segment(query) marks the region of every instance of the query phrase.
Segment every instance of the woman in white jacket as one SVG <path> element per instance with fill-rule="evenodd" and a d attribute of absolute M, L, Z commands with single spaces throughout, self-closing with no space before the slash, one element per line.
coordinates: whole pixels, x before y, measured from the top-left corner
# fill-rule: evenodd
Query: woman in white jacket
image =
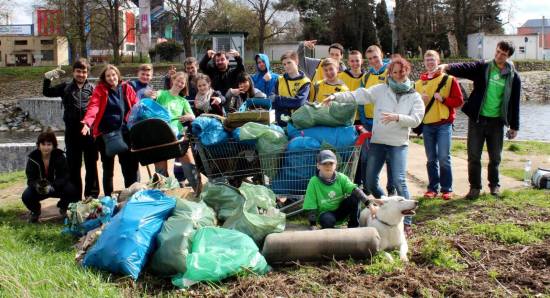
<path fill-rule="evenodd" d="M 407 156 L 410 130 L 420 124 L 423 118 L 425 108 L 420 94 L 415 91 L 413 82 L 408 79 L 411 69 L 410 63 L 401 57 L 395 57 L 388 68 L 389 77 L 386 84 L 379 84 L 368 89 L 359 88 L 354 91 L 338 93 L 328 97 L 324 102 L 328 104 L 331 100 L 346 101 L 353 100 L 362 105 L 373 104 L 375 108 L 374 115 L 373 134 L 369 147 L 366 171 L 367 187 L 376 198 L 380 198 L 384 193 L 379 184 L 379 175 L 386 159 L 390 160 L 393 183 L 397 188 L 398 194 L 406 199 L 410 198 L 406 182 Z M 412 218 L 408 216 L 404 219 L 405 227 L 405 232 L 410 235 Z"/>

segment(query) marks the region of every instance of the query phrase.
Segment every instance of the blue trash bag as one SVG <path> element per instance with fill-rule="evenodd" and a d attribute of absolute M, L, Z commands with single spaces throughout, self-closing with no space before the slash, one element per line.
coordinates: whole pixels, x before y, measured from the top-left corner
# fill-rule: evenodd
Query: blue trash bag
<path fill-rule="evenodd" d="M 117 203 L 116 199 L 106 196 L 99 200 L 101 209 L 88 207 L 83 202 L 72 203 L 68 206 L 71 213 L 69 217 L 65 219 L 65 223 L 67 226 L 62 230 L 61 234 L 69 234 L 78 237 L 85 235 L 90 231 L 97 228 L 102 224 L 105 224 L 109 222 L 114 214 Z M 86 220 L 82 222 L 80 217 L 84 215 L 88 217 L 93 212 L 96 218 Z M 79 204 L 84 207 L 80 209 Z M 82 210 L 81 214 L 77 213 Z"/>
<path fill-rule="evenodd" d="M 299 195 L 304 195 L 309 181 L 316 173 L 316 157 L 321 147 L 321 143 L 315 139 L 310 137 L 296 137 L 290 141 L 284 155 L 283 164 L 272 183 L 272 189 L 276 194 Z"/>
<path fill-rule="evenodd" d="M 271 110 L 272 106 L 272 102 L 271 99 L 267 98 L 249 98 L 240 106 L 239 111 L 239 112 L 243 112 L 247 111 L 252 108 L 262 108 L 267 110 Z"/>
<path fill-rule="evenodd" d="M 211 117 L 203 116 L 198 116 L 192 123 L 192 132 L 199 140 L 203 145 L 208 146 L 214 145 L 227 142 L 228 138 L 228 134 L 225 130 L 222 123 L 219 119 Z"/>
<path fill-rule="evenodd" d="M 170 123 L 171 118 L 169 112 L 162 106 L 152 99 L 148 98 L 144 98 L 133 106 L 129 116 L 127 125 L 130 130 L 134 124 L 143 120 L 155 118 L 156 119 L 160 119 L 168 123 Z"/>
<path fill-rule="evenodd" d="M 301 136 L 304 137 L 311 137 L 316 139 L 321 143 L 327 143 L 336 148 L 340 148 L 352 146 L 354 145 L 358 136 L 354 126 L 329 127 L 325 126 L 317 126 L 309 128 L 303 129 L 298 129 L 289 122 L 287 128 L 287 133 L 290 139 Z"/>
<path fill-rule="evenodd" d="M 167 196 L 159 190 L 144 190 L 133 195 L 123 208 L 111 221 L 105 228 L 95 244 L 87 253 L 82 263 L 84 267 L 92 267 L 131 277 L 136 280 L 147 260 L 147 256 L 151 253 L 157 235 L 167 217 L 171 215 L 176 203 L 175 199 Z"/>

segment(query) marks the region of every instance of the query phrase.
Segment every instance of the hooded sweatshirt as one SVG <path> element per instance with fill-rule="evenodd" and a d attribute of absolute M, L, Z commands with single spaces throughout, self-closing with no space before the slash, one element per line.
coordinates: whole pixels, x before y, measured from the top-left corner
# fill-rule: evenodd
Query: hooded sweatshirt
<path fill-rule="evenodd" d="M 265 71 L 261 71 L 258 66 L 257 61 L 256 66 L 257 71 L 252 77 L 253 82 L 255 87 L 256 88 L 265 94 L 268 95 L 273 93 L 275 85 L 278 80 L 279 75 L 272 72 L 270 66 L 270 62 L 268 56 L 260 53 L 255 56 L 255 62 L 259 58 L 265 63 L 266 69 Z M 264 76 L 267 72 L 271 75 L 271 79 L 268 81 L 264 80 Z"/>

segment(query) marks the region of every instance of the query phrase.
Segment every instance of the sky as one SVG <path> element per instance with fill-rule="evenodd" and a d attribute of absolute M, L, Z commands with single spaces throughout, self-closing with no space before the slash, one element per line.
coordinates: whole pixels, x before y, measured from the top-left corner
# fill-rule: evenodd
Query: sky
<path fill-rule="evenodd" d="M 527 21 L 529 19 L 540 19 L 544 13 L 546 18 L 550 18 L 550 0 L 503 0 L 503 13 L 501 14 L 501 18 L 505 24 L 505 32 L 509 34 L 515 33 L 517 28 Z M 15 14 L 12 24 L 28 24 L 32 23 L 32 5 L 41 1 L 37 0 L 10 0 L 14 3 L 18 3 L 14 9 Z M 395 5 L 395 0 L 388 0 L 387 3 L 391 10 Z"/>

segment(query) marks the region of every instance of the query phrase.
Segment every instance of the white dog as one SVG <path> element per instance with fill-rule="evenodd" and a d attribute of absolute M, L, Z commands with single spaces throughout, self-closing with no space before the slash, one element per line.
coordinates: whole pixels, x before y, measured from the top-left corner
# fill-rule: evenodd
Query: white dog
<path fill-rule="evenodd" d="M 399 248 L 400 259 L 405 262 L 408 262 L 407 254 L 408 250 L 408 246 L 404 232 L 403 216 L 408 215 L 414 215 L 419 202 L 415 200 L 407 200 L 399 196 L 394 196 L 392 197 L 383 197 L 384 204 L 378 208 L 375 218 L 372 217 L 370 211 L 367 207 L 361 212 L 359 222 L 361 227 L 372 227 L 376 228 L 380 236 L 380 250 L 391 250 Z M 393 259 L 386 251 L 386 255 L 391 261 Z"/>

